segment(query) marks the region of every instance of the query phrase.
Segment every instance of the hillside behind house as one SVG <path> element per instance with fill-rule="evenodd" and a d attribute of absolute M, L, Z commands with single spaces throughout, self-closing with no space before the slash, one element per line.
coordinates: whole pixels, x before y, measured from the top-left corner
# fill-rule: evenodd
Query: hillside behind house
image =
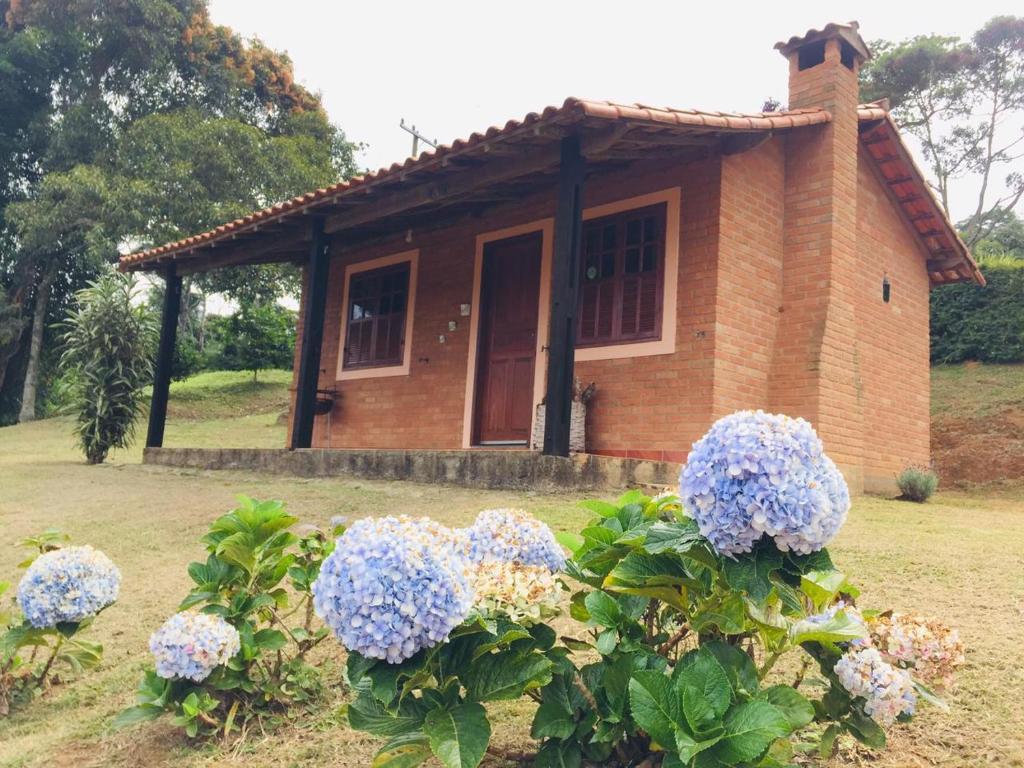
<path fill-rule="evenodd" d="M 932 458 L 942 483 L 948 485 L 1013 481 L 1024 481 L 1024 364 L 995 365 L 991 364 L 965 363 L 957 365 L 940 365 L 932 368 L 932 425 L 931 438 Z"/>

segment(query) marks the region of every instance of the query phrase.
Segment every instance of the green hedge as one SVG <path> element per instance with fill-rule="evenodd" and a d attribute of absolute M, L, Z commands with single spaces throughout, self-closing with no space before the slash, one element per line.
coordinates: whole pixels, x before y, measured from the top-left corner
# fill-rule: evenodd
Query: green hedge
<path fill-rule="evenodd" d="M 1024 260 L 1005 256 L 982 259 L 980 265 L 988 284 L 983 288 L 973 284 L 958 284 L 934 289 L 931 294 L 931 359 L 933 363 L 954 363 L 970 360 L 995 363 L 1024 362 Z"/>

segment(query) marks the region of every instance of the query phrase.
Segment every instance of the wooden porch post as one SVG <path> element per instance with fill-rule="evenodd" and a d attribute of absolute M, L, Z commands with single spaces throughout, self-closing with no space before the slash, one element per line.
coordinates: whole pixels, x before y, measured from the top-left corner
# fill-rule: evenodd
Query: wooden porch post
<path fill-rule="evenodd" d="M 311 447 L 314 421 L 314 412 L 318 385 L 329 266 L 328 239 L 324 232 L 324 217 L 317 217 L 312 220 L 312 235 L 305 288 L 307 292 L 303 320 L 301 347 L 291 446 L 292 449 Z"/>
<path fill-rule="evenodd" d="M 165 291 L 162 311 L 159 344 L 155 365 L 153 386 L 146 443 L 146 447 L 161 447 L 163 440 L 170 383 L 181 301 L 182 279 L 177 273 L 175 265 L 171 263 L 165 270 Z"/>
<path fill-rule="evenodd" d="M 582 196 L 585 172 L 585 163 L 578 136 L 562 138 L 561 147 L 558 196 L 555 217 L 551 285 L 551 305 L 547 365 L 546 406 L 543 455 L 568 456 L 574 368 L 576 316 L 579 275 L 579 255 L 582 224 Z"/>

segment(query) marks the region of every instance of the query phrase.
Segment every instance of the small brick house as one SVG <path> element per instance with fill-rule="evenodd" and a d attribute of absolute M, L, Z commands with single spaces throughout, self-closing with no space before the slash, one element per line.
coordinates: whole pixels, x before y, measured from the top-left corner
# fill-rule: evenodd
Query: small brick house
<path fill-rule="evenodd" d="M 809 418 L 855 491 L 886 488 L 903 465 L 929 461 L 929 289 L 936 284 L 984 279 L 928 188 L 882 103 L 858 104 L 857 68 L 870 54 L 854 22 L 810 31 L 776 46 L 789 62 L 789 105 L 786 111 L 754 114 L 707 112 L 573 99 L 368 175 L 304 195 L 201 235 L 123 258 L 123 270 L 162 270 L 170 281 L 165 315 L 172 317 L 182 274 L 243 264 L 292 261 L 303 265 L 305 277 L 296 360 L 296 400 L 288 437 L 293 448 L 424 449 L 525 448 L 538 404 L 547 403 L 544 453 L 566 455 L 572 379 L 598 385 L 586 417 L 588 453 L 679 462 L 714 419 L 738 409 L 760 408 Z M 158 376 L 148 445 L 161 442 L 167 388 Z M 173 347 L 173 321 L 164 326 L 164 358 Z"/>

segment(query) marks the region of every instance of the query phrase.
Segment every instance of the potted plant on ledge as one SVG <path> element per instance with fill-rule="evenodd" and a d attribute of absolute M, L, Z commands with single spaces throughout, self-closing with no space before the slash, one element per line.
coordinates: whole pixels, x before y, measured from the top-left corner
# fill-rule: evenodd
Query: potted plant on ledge
<path fill-rule="evenodd" d="M 596 383 L 592 382 L 584 386 L 578 376 L 574 381 L 570 420 L 570 451 L 575 452 L 584 452 L 586 444 L 585 426 L 587 405 L 593 398 L 596 393 Z M 531 439 L 531 449 L 540 450 L 543 446 L 545 423 L 546 405 L 544 401 L 537 405 Z"/>

